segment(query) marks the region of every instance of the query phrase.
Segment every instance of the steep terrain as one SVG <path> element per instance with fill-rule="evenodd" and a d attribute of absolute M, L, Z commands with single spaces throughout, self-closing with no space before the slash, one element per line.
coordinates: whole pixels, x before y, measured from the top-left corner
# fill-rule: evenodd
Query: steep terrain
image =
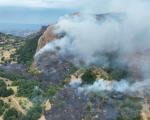
<path fill-rule="evenodd" d="M 55 35 L 53 25 L 49 25 L 51 26 L 48 26 L 46 30 L 44 31 L 43 36 L 42 34 L 38 41 L 37 50 L 38 51 L 43 47 L 49 42 L 50 42 L 55 39 L 56 39 L 56 33 Z"/>
<path fill-rule="evenodd" d="M 84 90 L 84 83 L 86 84 L 88 81 L 81 83 L 82 77 L 90 67 L 86 65 L 82 59 L 77 66 L 74 60 L 75 56 L 68 52 L 66 54 L 60 55 L 58 54 L 60 50 L 59 46 L 56 46 L 55 50 L 47 50 L 44 52 L 40 52 L 40 50 L 50 43 L 53 43 L 57 39 L 65 37 L 65 33 L 56 33 L 55 29 L 55 25 L 53 26 L 49 26 L 42 36 L 40 37 L 37 48 L 37 53 L 35 56 L 35 64 L 43 75 L 45 80 L 50 84 L 54 85 L 63 84 L 63 87 L 57 91 L 55 95 L 51 99 L 52 106 L 51 110 L 45 113 L 45 118 L 48 120 L 61 120 L 59 119 L 68 120 L 68 119 L 75 120 L 142 120 L 143 113 L 142 112 L 142 104 L 144 103 L 144 99 L 140 96 L 132 95 L 134 94 L 121 93 L 117 91 L 113 91 L 107 92 L 107 88 L 101 91 L 93 92 L 86 93 L 87 88 L 83 93 L 78 91 L 82 89 L 83 86 Z M 99 87 L 110 87 L 108 86 L 114 83 L 110 80 L 118 80 L 122 79 L 128 76 L 128 72 L 131 72 L 132 70 L 127 72 L 124 66 L 120 67 L 111 68 L 103 68 L 96 65 L 96 67 L 92 67 L 90 71 L 97 75 L 97 79 L 103 79 L 110 82 L 106 82 L 106 86 L 101 83 Z M 108 53 L 109 58 L 111 63 L 113 67 L 114 65 L 115 53 Z M 96 18 L 98 20 L 105 20 L 102 18 L 106 15 L 97 15 Z M 119 84 L 122 90 L 124 83 L 120 82 Z M 136 69 L 137 65 L 134 65 L 138 75 L 140 72 Z M 134 61 L 140 57 L 133 57 Z M 141 79 L 136 74 L 135 78 Z M 87 80 L 91 75 L 87 75 Z M 144 119 L 148 120 L 148 118 Z M 134 79 L 133 75 L 132 76 Z M 90 89 L 90 84 L 89 87 Z"/>
<path fill-rule="evenodd" d="M 28 65 L 32 64 L 34 55 L 36 52 L 36 50 L 38 43 L 39 38 L 43 33 L 47 27 L 45 26 L 43 26 L 39 31 L 30 35 L 26 37 L 25 38 L 25 42 L 22 46 L 18 48 L 16 52 L 17 58 L 17 62 L 26 64 L 30 64 Z"/>
<path fill-rule="evenodd" d="M 14 119 L 20 118 L 17 120 L 38 120 L 39 118 L 49 120 L 149 120 L 149 95 L 150 97 L 149 91 L 145 92 L 141 80 L 145 78 L 145 74 L 147 75 L 147 71 L 143 69 L 145 73 L 144 75 L 140 68 L 142 61 L 149 59 L 149 54 L 147 51 L 142 53 L 135 51 L 129 54 L 122 54 L 124 55 L 120 62 L 118 51 L 104 50 L 101 52 L 97 51 L 92 54 L 92 58 L 97 58 L 95 62 L 88 63 L 86 62 L 90 58 L 84 59 L 84 54 L 80 54 L 80 47 L 75 49 L 72 43 L 76 42 L 79 39 L 74 39 L 74 34 L 70 34 L 68 31 L 62 30 L 58 31 L 59 22 L 55 24 L 43 27 L 39 32 L 32 34 L 24 39 L 23 44 L 16 45 L 18 48 L 15 53 L 16 59 L 16 64 L 1 64 L 0 69 L 1 84 L 5 87 L 2 95 L 8 95 L 0 97 L 2 106 L 6 109 L 2 109 L 1 116 L 6 120 L 5 116 L 10 116 L 5 114 L 13 111 L 16 118 Z M 78 35 L 77 38 L 79 37 L 88 39 L 87 32 L 84 37 L 78 31 L 81 25 L 84 29 L 85 20 L 88 27 L 88 21 L 86 21 L 87 15 L 82 18 L 82 15 L 78 13 L 69 16 L 69 20 L 76 17 L 72 20 L 76 22 L 73 31 L 76 27 Z M 98 14 L 91 18 L 95 22 L 96 20 L 96 25 L 102 23 L 107 19 L 113 17 L 118 21 L 116 18 L 116 14 Z M 107 64 L 106 64 L 100 61 L 107 59 Z M 78 19 L 82 24 L 76 23 Z M 121 61 L 129 63 L 124 65 Z M 87 44 L 84 42 L 82 47 Z M 87 54 L 91 54 L 89 50 Z M 71 51 L 74 49 L 78 51 Z M 89 33 L 88 28 L 87 31 Z"/>
<path fill-rule="evenodd" d="M 100 58 L 104 56 L 108 58 L 109 67 L 105 67 L 95 63 L 96 67 L 91 69 L 90 72 L 86 72 L 93 64 L 87 65 L 83 59 L 79 59 L 64 46 L 62 44 L 60 41 L 66 40 L 69 35 L 64 31 L 57 31 L 57 25 L 50 25 L 46 30 L 40 38 L 38 42 L 37 50 L 34 61 L 34 64 L 45 77 L 45 78 L 50 84 L 56 85 L 64 83 L 64 87 L 53 97 L 51 101 L 53 105 L 51 110 L 45 114 L 47 120 L 58 120 L 62 119 L 66 120 L 70 119 L 75 120 L 143 120 L 149 120 L 149 112 L 142 112 L 145 111 L 149 111 L 145 107 L 147 97 L 143 97 L 143 95 L 132 92 L 126 92 L 130 87 L 130 85 L 128 89 L 128 85 L 135 82 L 135 80 L 141 80 L 145 78 L 145 76 L 139 67 L 139 63 L 145 59 L 149 59 L 148 54 L 148 50 L 145 52 L 134 51 L 129 54 L 125 54 L 123 57 L 125 62 L 130 64 L 122 65 L 117 63 L 118 58 L 120 57 L 116 51 L 111 52 L 107 51 L 103 51 L 102 56 L 101 53 L 96 53 L 92 56 L 100 56 Z M 119 14 L 102 14 L 96 15 L 96 22 L 103 21 L 108 18 L 113 17 L 118 21 Z M 91 76 L 94 74 L 96 74 L 97 81 L 95 82 L 91 81 L 94 77 Z M 129 78 L 129 83 L 126 84 L 126 82 L 120 80 Z M 86 73 L 86 81 L 83 82 L 83 78 L 82 76 Z M 83 85 L 90 81 L 91 86 L 89 85 Z M 73 14 L 76 16 L 81 17 L 80 14 Z M 113 85 L 117 85 L 117 88 L 113 88 Z M 83 89 L 83 93 L 78 92 Z M 100 87 L 100 90 L 95 88 L 96 87 Z M 115 82 L 119 80 L 121 82 Z M 134 63 L 130 60 L 135 61 Z M 61 49 L 65 49 L 64 51 Z M 93 74 L 89 74 L 93 72 Z"/>
<path fill-rule="evenodd" d="M 43 115 L 44 111 L 50 110 L 51 108 L 51 104 L 49 101 L 48 97 L 50 97 L 50 95 L 48 95 L 47 89 L 45 89 L 41 87 L 43 83 L 42 83 L 38 81 L 21 78 L 13 73 L 14 74 L 9 74 L 2 70 L 0 70 L 0 111 L 0 115 L 2 120 L 14 120 L 12 119 L 19 120 L 37 120 Z M 48 90 L 51 91 L 51 89 Z"/>

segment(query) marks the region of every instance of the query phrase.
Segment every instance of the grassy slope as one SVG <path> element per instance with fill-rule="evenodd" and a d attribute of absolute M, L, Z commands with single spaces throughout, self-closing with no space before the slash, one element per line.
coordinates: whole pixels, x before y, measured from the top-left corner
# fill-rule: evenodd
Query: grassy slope
<path fill-rule="evenodd" d="M 0 80 L 3 80 L 7 86 L 7 88 L 12 88 L 14 92 L 14 94 L 10 96 L 6 97 L 0 97 L 0 100 L 2 100 L 6 103 L 11 107 L 16 109 L 18 111 L 25 115 L 27 111 L 28 110 L 32 107 L 32 103 L 28 98 L 24 97 L 17 97 L 17 86 L 12 86 L 12 83 L 14 83 L 10 80 L 6 78 L 0 77 Z M 2 115 L 1 118 L 2 120 Z"/>
<path fill-rule="evenodd" d="M 42 30 L 29 36 L 25 38 L 18 37 L 11 35 L 0 33 L 0 62 L 1 64 L 6 63 L 14 63 L 14 62 L 18 63 L 22 63 L 30 65 L 32 62 L 34 54 L 35 54 L 38 41 L 39 37 L 43 34 Z M 6 97 L 0 97 L 0 99 L 4 101 L 6 103 L 11 107 L 15 108 L 18 111 L 24 114 L 26 114 L 30 109 L 30 107 L 32 112 L 33 111 L 31 107 L 32 107 L 34 103 L 33 102 L 30 98 L 26 97 L 25 94 L 26 93 L 23 93 L 24 95 L 18 95 L 18 88 L 24 86 L 21 86 L 21 83 L 25 80 L 20 80 L 23 79 L 18 77 L 18 78 L 14 75 L 7 75 L 7 73 L 5 74 L 2 70 L 0 76 L 1 80 L 5 81 L 7 88 L 12 88 L 12 89 L 14 92 L 14 94 L 10 96 Z M 18 80 L 21 81 L 20 84 L 16 85 L 12 85 L 13 82 Z M 25 82 L 30 84 L 34 87 L 30 81 L 28 80 L 30 82 Z M 24 92 L 26 92 L 27 91 L 21 90 Z M 2 119 L 1 116 L 0 119 Z M 25 81 L 27 81 L 26 79 Z M 43 104 L 42 102 L 41 104 Z"/>
<path fill-rule="evenodd" d="M 14 36 L 9 34 L 0 33 L 0 63 L 5 63 L 14 62 L 16 61 L 16 57 L 14 56 L 13 58 L 12 56 L 16 51 L 16 49 L 22 45 L 23 43 L 24 45 L 24 41 L 25 39 L 21 37 Z"/>

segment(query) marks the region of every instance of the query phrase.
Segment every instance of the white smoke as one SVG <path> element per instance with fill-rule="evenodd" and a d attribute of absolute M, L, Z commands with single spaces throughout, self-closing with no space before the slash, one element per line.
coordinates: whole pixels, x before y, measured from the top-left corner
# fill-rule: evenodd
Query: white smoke
<path fill-rule="evenodd" d="M 148 80 L 145 80 L 141 82 L 142 81 L 136 82 L 130 87 L 130 91 L 135 92 L 140 92 L 145 91 L 150 92 L 150 88 L 149 87 L 150 83 L 150 79 L 146 79 Z"/>
<path fill-rule="evenodd" d="M 80 3 L 85 3 L 85 5 L 88 3 L 98 9 L 99 13 L 99 14 L 103 13 L 101 9 L 104 8 L 103 5 L 105 6 L 106 9 L 105 12 L 121 13 L 120 15 L 120 19 L 116 17 L 118 16 L 112 15 L 108 15 L 106 19 L 104 21 L 101 17 L 100 20 L 96 20 L 96 17 L 92 14 L 84 13 L 79 15 L 69 16 L 62 17 L 55 26 L 56 27 L 56 31 L 54 32 L 59 33 L 64 32 L 68 35 L 67 36 L 61 40 L 57 40 L 56 44 L 62 48 L 64 48 L 62 50 L 66 49 L 70 51 L 75 54 L 77 54 L 85 59 L 87 63 L 92 61 L 93 59 L 93 55 L 98 52 L 107 51 L 114 51 L 119 49 L 120 53 L 126 54 L 134 52 L 138 50 L 140 51 L 144 50 L 149 49 L 150 39 L 149 41 L 150 35 L 150 22 L 149 24 L 150 16 L 149 8 L 150 2 L 146 0 L 135 0 L 131 1 L 127 0 L 122 0 L 118 1 L 112 0 L 107 1 L 101 0 L 92 1 L 88 0 L 84 0 Z M 42 51 L 48 50 L 53 48 L 53 45 L 50 45 L 55 43 L 52 42 L 44 47 Z M 100 7 L 99 7 L 96 5 L 100 5 Z"/>
<path fill-rule="evenodd" d="M 86 93 L 93 92 L 106 91 L 110 91 L 110 92 L 114 91 L 119 92 L 123 92 L 123 93 L 129 89 L 129 84 L 126 80 L 122 80 L 118 82 L 116 81 L 112 81 L 100 79 L 100 80 L 95 81 L 93 85 L 85 85 L 81 87 L 78 88 L 79 93 L 80 92 L 84 92 Z"/>
<path fill-rule="evenodd" d="M 129 94 L 137 94 L 135 93 L 139 94 L 139 92 L 142 97 L 143 95 L 144 97 L 145 93 L 149 95 L 150 95 L 150 90 L 149 86 L 150 84 L 150 80 L 147 80 L 140 82 L 131 83 L 127 80 L 113 81 L 101 79 L 98 79 L 100 80 L 96 80 L 92 85 L 86 85 L 80 86 L 81 82 L 81 81 L 71 82 L 70 86 L 76 87 L 78 88 L 78 92 L 80 93 L 84 93 L 99 92 L 103 91 L 116 92 L 124 93 Z"/>
<path fill-rule="evenodd" d="M 107 57 L 103 56 L 95 56 L 96 53 L 101 53 L 106 52 L 117 51 L 120 55 L 118 60 L 124 64 L 129 64 L 130 66 L 134 65 L 142 71 L 143 79 L 147 79 L 141 82 L 133 84 L 135 89 L 137 85 L 138 87 L 140 84 L 143 88 L 146 84 L 150 85 L 149 79 L 150 77 L 150 56 L 149 58 L 150 44 L 150 1 L 148 0 L 118 0 L 120 1 L 112 0 L 81 0 L 78 5 L 83 9 L 79 15 L 70 15 L 60 18 L 55 27 L 56 29 L 55 34 L 63 33 L 67 33 L 65 37 L 54 41 L 54 42 L 49 43 L 36 54 L 41 54 L 45 51 L 54 51 L 58 45 L 61 49 L 58 54 L 63 54 L 67 51 L 73 54 L 79 59 L 83 59 L 87 64 L 94 63 L 102 62 L 104 64 L 108 63 Z M 107 87 L 109 83 L 103 80 L 100 80 L 95 82 L 93 86 L 86 86 L 87 89 L 96 90 L 113 90 L 115 85 L 116 91 L 123 91 L 128 88 L 124 81 L 117 83 L 112 83 L 111 86 Z M 108 13 L 105 18 L 103 15 L 99 18 L 95 17 L 95 14 L 102 14 L 104 13 Z M 122 87 L 122 82 L 124 83 Z"/>

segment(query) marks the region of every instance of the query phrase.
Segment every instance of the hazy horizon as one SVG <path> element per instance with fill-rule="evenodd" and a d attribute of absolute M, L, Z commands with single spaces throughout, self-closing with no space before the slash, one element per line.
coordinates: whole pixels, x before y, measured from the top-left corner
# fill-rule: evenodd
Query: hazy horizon
<path fill-rule="evenodd" d="M 35 31 L 34 32 L 38 31 L 41 27 L 42 26 L 44 26 L 55 23 L 59 18 L 60 17 L 66 15 L 64 14 L 69 14 L 74 12 L 76 11 L 72 9 L 58 8 L 34 8 L 26 7 L 4 6 L 0 6 L 0 32 L 14 34 L 15 32 L 15 34 L 22 31 L 23 33 L 24 31 L 31 32 Z"/>
<path fill-rule="evenodd" d="M 28 24 L 47 24 L 55 22 L 59 17 L 69 13 L 71 13 L 74 11 L 70 9 L 54 8 L 36 8 L 20 7 L 10 7 L 4 6 L 6 7 L 0 7 L 0 23 L 4 23 L 8 24 L 6 23 Z"/>

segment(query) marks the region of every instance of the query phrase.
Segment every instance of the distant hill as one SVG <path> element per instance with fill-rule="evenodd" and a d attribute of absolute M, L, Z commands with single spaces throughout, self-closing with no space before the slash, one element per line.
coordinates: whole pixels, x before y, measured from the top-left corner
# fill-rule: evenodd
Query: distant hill
<path fill-rule="evenodd" d="M 43 26 L 39 31 L 32 33 L 31 33 L 25 37 L 16 36 L 11 34 L 1 33 L 0 31 L 0 62 L 1 64 L 6 63 L 4 64 L 11 63 L 25 63 L 25 64 L 30 62 L 31 64 L 31 59 L 32 59 L 36 51 L 37 47 L 38 40 L 43 33 L 47 27 L 45 25 L 45 27 Z"/>
<path fill-rule="evenodd" d="M 8 34 L 0 33 L 0 63 L 7 63 L 14 62 L 16 61 L 16 57 L 12 58 L 12 56 L 16 51 L 17 48 L 21 46 L 24 42 L 25 39 L 23 37 L 19 37 L 12 35 Z"/>
<path fill-rule="evenodd" d="M 0 31 L 7 34 L 11 34 L 17 36 L 25 37 L 31 34 L 36 32 L 40 29 L 42 25 L 32 24 L 22 24 L 8 23 L 0 23 L 0 27 L 1 25 L 0 30 Z"/>

